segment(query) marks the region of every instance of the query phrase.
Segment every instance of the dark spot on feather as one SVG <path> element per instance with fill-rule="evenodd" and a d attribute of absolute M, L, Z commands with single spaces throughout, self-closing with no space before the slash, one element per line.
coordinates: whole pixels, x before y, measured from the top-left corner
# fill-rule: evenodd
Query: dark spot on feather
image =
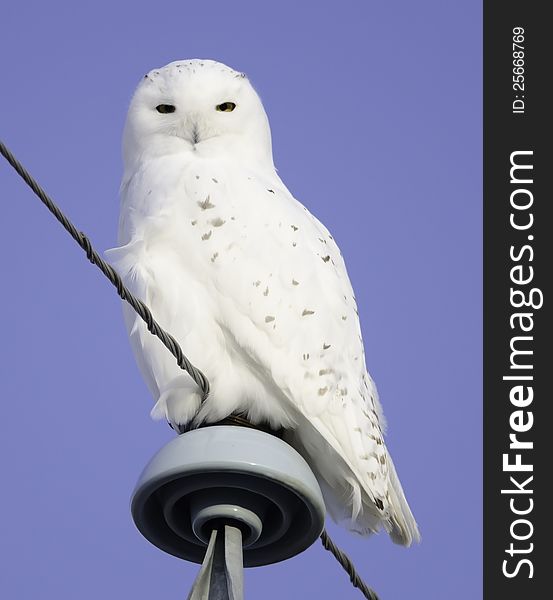
<path fill-rule="evenodd" d="M 272 316 L 269 315 L 265 317 L 265 322 L 267 323 L 271 322 L 275 320 L 275 318 L 276 317 Z"/>
<path fill-rule="evenodd" d="M 211 230 L 207 233 L 202 235 L 201 238 L 204 241 L 209 240 L 210 236 L 211 237 L 212 232 Z"/>
<path fill-rule="evenodd" d="M 306 309 L 304 309 L 302 313 L 302 316 L 308 316 L 314 314 L 314 311 Z"/>
<path fill-rule="evenodd" d="M 330 260 L 330 256 L 328 255 L 324 257 L 321 257 L 324 262 L 328 262 Z"/>
<path fill-rule="evenodd" d="M 215 207 L 215 205 L 210 202 L 210 197 L 209 194 L 203 202 L 198 202 L 198 206 L 203 210 L 205 210 L 210 209 Z"/>

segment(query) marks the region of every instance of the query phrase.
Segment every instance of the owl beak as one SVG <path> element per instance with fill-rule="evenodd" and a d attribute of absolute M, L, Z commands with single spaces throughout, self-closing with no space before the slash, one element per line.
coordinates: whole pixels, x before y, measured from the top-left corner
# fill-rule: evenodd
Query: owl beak
<path fill-rule="evenodd" d="M 200 140 L 200 136 L 197 118 L 192 117 L 189 115 L 185 122 L 184 126 L 183 137 L 193 145 L 196 145 Z"/>
<path fill-rule="evenodd" d="M 195 145 L 200 142 L 200 137 L 199 132 L 197 127 L 195 127 L 190 130 L 187 130 L 182 137 L 193 145 Z"/>

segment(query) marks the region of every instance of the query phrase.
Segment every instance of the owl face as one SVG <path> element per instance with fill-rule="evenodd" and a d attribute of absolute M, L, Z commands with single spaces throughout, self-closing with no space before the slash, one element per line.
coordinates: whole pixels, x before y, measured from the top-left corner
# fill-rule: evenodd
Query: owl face
<path fill-rule="evenodd" d="M 261 102 L 245 75 L 215 61 L 197 60 L 175 61 L 160 69 L 155 69 L 147 74 L 137 88 L 129 109 L 124 137 L 124 153 L 126 158 L 144 152 L 159 154 L 183 151 L 200 151 L 204 154 L 211 151 L 219 155 L 224 152 L 265 154 L 271 150 L 270 133 L 267 118 Z"/>

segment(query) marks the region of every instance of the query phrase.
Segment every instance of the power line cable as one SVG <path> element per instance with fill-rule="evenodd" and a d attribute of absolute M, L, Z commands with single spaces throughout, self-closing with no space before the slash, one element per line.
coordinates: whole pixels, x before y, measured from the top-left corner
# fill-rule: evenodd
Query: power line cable
<path fill-rule="evenodd" d="M 148 307 L 139 299 L 134 296 L 124 285 L 121 278 L 114 268 L 101 258 L 86 235 L 78 230 L 15 157 L 2 141 L 0 141 L 0 152 L 77 243 L 85 252 L 89 261 L 98 267 L 102 272 L 115 287 L 119 296 L 129 303 L 146 324 L 149 331 L 159 338 L 176 359 L 179 366 L 188 373 L 201 389 L 205 400 L 209 393 L 209 382 L 205 375 L 187 359 L 175 338 L 164 330 L 153 317 Z"/>
<path fill-rule="evenodd" d="M 325 529 L 321 534 L 320 539 L 324 548 L 330 552 L 348 574 L 352 585 L 360 590 L 367 600 L 379 600 L 378 595 L 370 588 L 367 585 L 359 575 L 356 570 L 350 558 L 342 551 L 337 547 L 329 536 Z"/>

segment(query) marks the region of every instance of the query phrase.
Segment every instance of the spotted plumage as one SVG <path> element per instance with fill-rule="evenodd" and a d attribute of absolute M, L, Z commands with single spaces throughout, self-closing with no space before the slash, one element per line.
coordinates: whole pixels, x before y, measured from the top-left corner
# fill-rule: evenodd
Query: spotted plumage
<path fill-rule="evenodd" d="M 125 309 L 125 317 L 137 362 L 156 402 L 152 415 L 178 426 L 220 421 L 231 413 L 241 413 L 251 421 L 286 429 L 286 438 L 307 460 L 319 480 L 330 515 L 352 529 L 366 534 L 384 527 L 396 542 L 409 545 L 419 534 L 383 440 L 383 418 L 375 386 L 366 370 L 356 303 L 341 253 L 326 228 L 293 197 L 277 175 L 273 164 L 269 125 L 262 104 L 244 75 L 214 61 L 186 60 L 152 71 L 139 85 L 130 105 L 123 142 L 125 168 L 121 191 L 122 197 L 118 247 L 108 254 L 132 290 L 150 306 L 159 323 L 176 337 L 188 358 L 210 378 L 211 394 L 202 405 L 199 389 L 131 310 Z"/>

